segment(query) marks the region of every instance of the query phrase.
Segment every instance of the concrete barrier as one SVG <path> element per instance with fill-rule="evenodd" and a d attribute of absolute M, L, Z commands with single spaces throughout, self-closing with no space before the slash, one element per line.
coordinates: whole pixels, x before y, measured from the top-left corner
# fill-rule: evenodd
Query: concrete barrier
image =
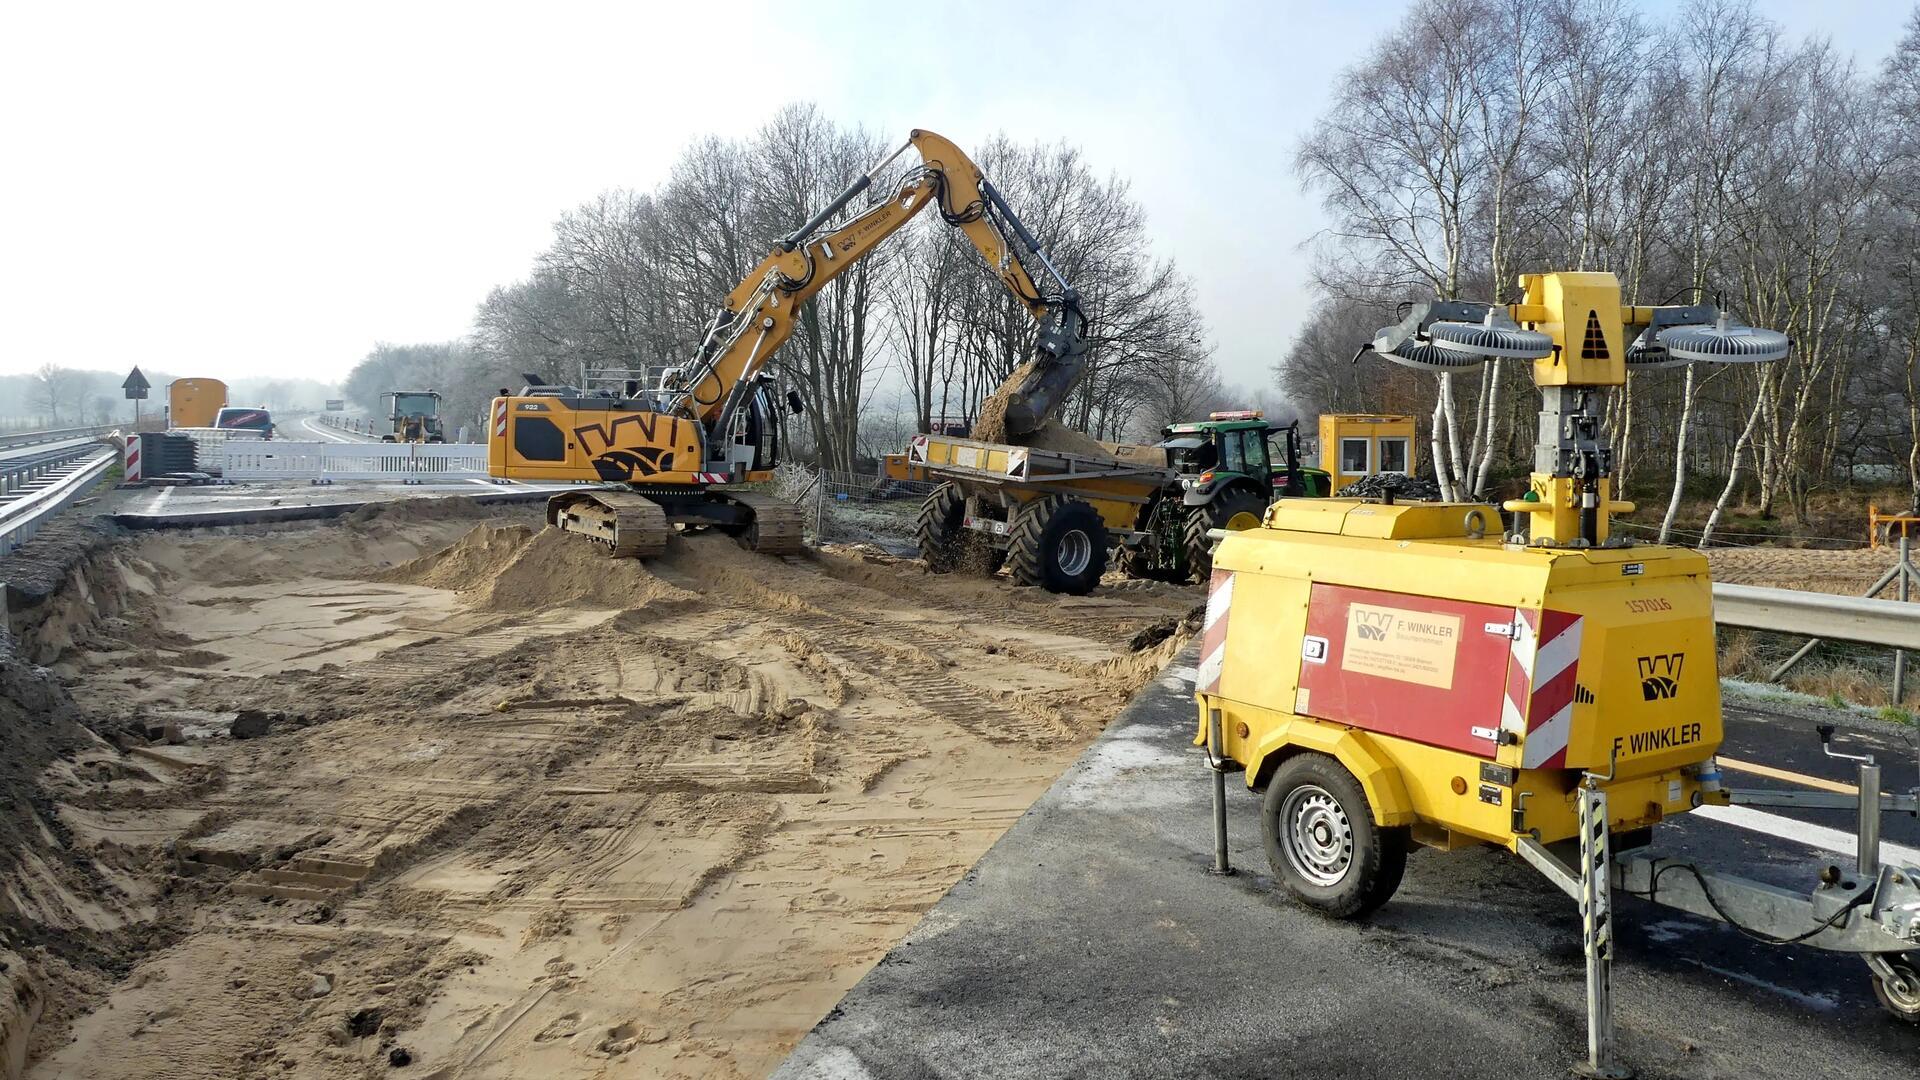
<path fill-rule="evenodd" d="M 222 476 L 235 480 L 391 480 L 414 481 L 486 478 L 487 473 L 486 446 L 451 444 L 293 442 L 274 440 L 254 443 L 229 443 L 222 447 Z"/>

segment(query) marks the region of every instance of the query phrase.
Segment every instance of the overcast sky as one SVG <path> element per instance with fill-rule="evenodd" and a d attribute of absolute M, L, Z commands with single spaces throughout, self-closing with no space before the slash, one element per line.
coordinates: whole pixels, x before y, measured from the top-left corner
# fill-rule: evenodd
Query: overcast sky
<path fill-rule="evenodd" d="M 749 134 L 786 101 L 814 100 L 834 119 L 900 135 L 924 125 L 969 148 L 993 133 L 1078 143 L 1094 166 L 1131 178 L 1160 248 L 1193 276 L 1228 380 L 1258 385 L 1310 303 L 1305 242 L 1319 227 L 1317 206 L 1300 192 L 1290 155 L 1338 71 L 1404 8 L 1400 2 L 894 3 L 392 3 L 14 3 L 0 15 L 0 374 L 29 371 L 46 361 L 118 370 L 135 363 L 184 375 L 341 377 L 373 343 L 442 340 L 462 335 L 487 290 L 524 275 L 558 213 L 608 187 L 653 188 L 694 137 Z M 1898 0 L 1764 0 L 1758 6 L 1797 35 L 1819 31 L 1876 66 L 1890 49 L 1911 6 Z"/>

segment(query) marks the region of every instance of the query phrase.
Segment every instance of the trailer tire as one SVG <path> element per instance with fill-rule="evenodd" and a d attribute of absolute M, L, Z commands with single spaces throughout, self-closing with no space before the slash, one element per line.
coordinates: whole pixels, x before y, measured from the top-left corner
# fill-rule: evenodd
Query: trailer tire
<path fill-rule="evenodd" d="M 1272 873 L 1297 900 L 1331 917 L 1349 919 L 1365 916 L 1387 902 L 1402 881 L 1410 843 L 1408 829 L 1376 826 L 1362 786 L 1334 757 L 1305 751 L 1284 761 L 1269 781 L 1262 807 L 1262 835 Z"/>
<path fill-rule="evenodd" d="M 964 531 L 965 496 L 953 482 L 942 482 L 929 493 L 915 520 L 915 538 L 920 554 L 929 571 L 938 574 L 949 573 L 960 567 L 964 553 L 962 543 Z"/>
<path fill-rule="evenodd" d="M 1094 588 L 1105 571 L 1110 542 L 1105 525 L 1098 512 L 1089 503 L 1059 495 L 1047 495 L 1027 502 L 1014 513 L 1007 559 L 1015 585 L 1038 585 L 1049 592 L 1083 596 Z"/>
<path fill-rule="evenodd" d="M 1905 958 L 1896 958 L 1888 961 L 1895 978 L 1891 982 L 1876 973 L 1872 977 L 1874 992 L 1883 1007 L 1896 1018 L 1912 1024 L 1920 1024 L 1920 968 Z"/>
<path fill-rule="evenodd" d="M 1206 534 L 1213 529 L 1237 530 L 1255 527 L 1263 514 L 1267 504 L 1246 488 L 1236 488 L 1220 494 L 1208 504 L 1192 508 L 1186 524 L 1185 543 L 1188 563 L 1201 583 L 1206 583 L 1211 575 L 1213 542 Z"/>

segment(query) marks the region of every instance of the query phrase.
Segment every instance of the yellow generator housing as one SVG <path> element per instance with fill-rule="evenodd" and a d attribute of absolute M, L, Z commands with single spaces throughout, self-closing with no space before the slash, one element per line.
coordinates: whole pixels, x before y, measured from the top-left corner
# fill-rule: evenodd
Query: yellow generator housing
<path fill-rule="evenodd" d="M 1583 771 L 1606 776 L 1614 831 L 1636 830 L 1697 806 L 1699 786 L 1690 768 L 1712 756 L 1722 738 L 1710 586 L 1705 557 L 1689 550 L 1661 547 L 1531 547 L 1484 534 L 1500 520 L 1490 505 L 1287 499 L 1274 503 L 1260 528 L 1226 535 L 1216 550 L 1197 687 L 1203 745 L 1216 709 L 1223 756 L 1243 766 L 1249 786 L 1260 787 L 1282 759 L 1306 749 L 1334 756 L 1362 785 L 1378 826 L 1411 826 L 1414 839 L 1441 847 L 1481 841 L 1514 848 L 1522 835 L 1550 843 L 1578 835 L 1575 790 Z"/>

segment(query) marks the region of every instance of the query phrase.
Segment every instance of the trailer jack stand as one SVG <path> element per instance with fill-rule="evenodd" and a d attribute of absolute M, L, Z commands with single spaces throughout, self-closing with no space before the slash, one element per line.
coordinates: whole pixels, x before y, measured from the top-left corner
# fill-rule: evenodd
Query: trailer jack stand
<path fill-rule="evenodd" d="M 1579 813 L 1581 874 L 1579 900 L 1583 930 L 1583 950 L 1585 955 L 1588 1022 L 1588 1060 L 1573 1068 L 1576 1075 L 1604 1080 L 1627 1080 L 1633 1073 L 1615 1058 L 1614 1035 L 1611 1011 L 1611 968 L 1613 949 L 1612 871 L 1607 792 L 1588 783 L 1579 788 Z"/>
<path fill-rule="evenodd" d="M 1228 763 L 1222 752 L 1223 748 L 1222 715 L 1220 709 L 1211 709 L 1209 713 L 1208 750 L 1209 768 L 1213 775 L 1213 818 L 1215 849 L 1214 861 L 1208 873 L 1228 877 L 1234 873 L 1229 860 L 1226 818 L 1226 778 Z"/>
<path fill-rule="evenodd" d="M 1616 1058 L 1611 1010 L 1611 968 L 1613 953 L 1612 858 L 1608 826 L 1608 804 L 1606 791 L 1588 781 L 1577 788 L 1579 840 L 1578 867 L 1569 866 L 1530 835 L 1518 838 L 1517 852 L 1580 906 L 1585 962 L 1588 1023 L 1588 1052 L 1586 1060 L 1572 1067 L 1575 1075 L 1602 1080 L 1626 1080 L 1634 1074 Z"/>

